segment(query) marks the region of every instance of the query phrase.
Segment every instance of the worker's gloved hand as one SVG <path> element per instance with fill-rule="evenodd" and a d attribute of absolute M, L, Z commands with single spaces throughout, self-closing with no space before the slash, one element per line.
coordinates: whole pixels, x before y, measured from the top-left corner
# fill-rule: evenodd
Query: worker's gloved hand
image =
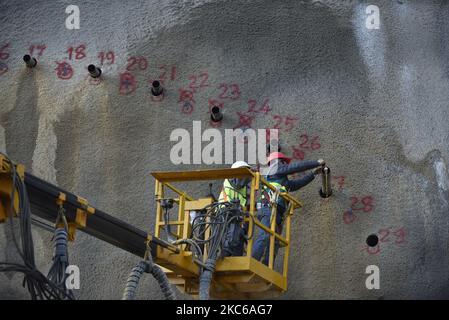
<path fill-rule="evenodd" d="M 318 167 L 312 170 L 312 172 L 314 175 L 315 176 L 319 175 L 317 174 L 322 174 L 323 172 L 323 167 L 321 166 L 319 167 Z"/>
<path fill-rule="evenodd" d="M 317 160 L 319 164 L 319 165 L 323 167 L 325 165 L 325 161 L 323 159 L 319 159 Z"/>

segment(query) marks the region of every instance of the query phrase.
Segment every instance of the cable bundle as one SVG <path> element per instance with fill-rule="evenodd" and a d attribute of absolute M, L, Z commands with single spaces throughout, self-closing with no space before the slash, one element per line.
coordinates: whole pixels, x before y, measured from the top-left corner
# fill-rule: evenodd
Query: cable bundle
<path fill-rule="evenodd" d="M 219 257 L 223 256 L 223 248 L 227 239 L 231 224 L 240 224 L 243 220 L 244 214 L 238 202 L 230 201 L 232 202 L 224 202 L 214 203 L 206 207 L 195 218 L 192 222 L 192 241 L 196 243 L 198 247 L 204 246 L 207 251 L 208 256 L 202 267 L 199 284 L 199 298 L 202 300 L 209 300 L 209 290 L 216 263 Z M 208 238 L 206 240 L 206 234 L 209 234 Z"/>
<path fill-rule="evenodd" d="M 72 297 L 52 281 L 48 279 L 37 269 L 35 264 L 34 247 L 31 231 L 31 211 L 26 188 L 24 183 L 16 171 L 15 165 L 7 158 L 10 167 L 13 184 L 12 192 L 10 197 L 11 201 L 11 205 L 8 211 L 9 223 L 11 230 L 13 242 L 24 264 L 4 262 L 0 262 L 0 272 L 19 272 L 24 274 L 23 286 L 27 288 L 32 300 L 41 299 L 59 299 L 64 298 L 71 299 Z M 14 230 L 13 208 L 16 191 L 19 199 L 19 218 L 21 247 L 19 245 Z"/>
<path fill-rule="evenodd" d="M 55 228 L 54 242 L 55 250 L 53 259 L 53 263 L 48 273 L 47 278 L 58 286 L 60 290 L 65 292 L 65 295 L 61 295 L 59 299 L 65 299 L 65 297 L 70 299 L 74 299 L 73 291 L 66 289 L 66 281 L 67 277 L 66 270 L 69 264 L 68 257 L 67 243 L 68 241 L 68 234 L 66 228 Z"/>

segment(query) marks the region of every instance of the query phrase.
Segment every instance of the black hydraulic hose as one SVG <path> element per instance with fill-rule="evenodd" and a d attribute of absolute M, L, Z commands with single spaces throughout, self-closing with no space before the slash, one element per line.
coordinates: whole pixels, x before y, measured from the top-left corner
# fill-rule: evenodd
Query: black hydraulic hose
<path fill-rule="evenodd" d="M 128 277 L 125 289 L 123 295 L 122 300 L 134 300 L 136 295 L 139 282 L 144 272 L 152 274 L 158 283 L 164 296 L 166 300 L 175 300 L 176 296 L 170 284 L 166 275 L 160 267 L 154 264 L 153 264 L 151 260 L 144 260 L 139 262 L 139 264 L 134 267 Z"/>
<path fill-rule="evenodd" d="M 133 268 L 127 280 L 125 289 L 123 295 L 122 300 L 134 300 L 135 297 L 137 292 L 137 288 L 141 277 L 147 267 L 147 265 L 146 261 L 141 261 L 140 263 Z"/>
<path fill-rule="evenodd" d="M 150 272 L 159 284 L 159 285 L 164 296 L 166 300 L 176 300 L 176 296 L 174 291 L 171 286 L 165 273 L 160 267 L 154 264 L 153 264 Z"/>
<path fill-rule="evenodd" d="M 199 299 L 202 300 L 209 300 L 210 287 L 214 271 L 215 271 L 215 265 L 217 260 L 216 258 L 214 259 L 207 259 L 206 263 L 206 267 L 203 270 L 200 276 L 199 283 Z"/>

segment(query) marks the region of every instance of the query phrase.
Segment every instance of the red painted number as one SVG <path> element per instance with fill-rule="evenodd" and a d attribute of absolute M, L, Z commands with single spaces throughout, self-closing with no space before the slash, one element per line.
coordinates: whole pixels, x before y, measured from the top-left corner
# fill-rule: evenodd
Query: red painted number
<path fill-rule="evenodd" d="M 146 70 L 148 66 L 148 62 L 146 58 L 141 56 L 130 56 L 127 61 L 128 63 L 126 67 L 126 71 Z"/>
<path fill-rule="evenodd" d="M 367 245 L 364 246 L 364 250 L 365 250 L 370 254 L 378 254 L 380 251 L 381 244 L 386 245 L 393 245 L 391 244 L 399 245 L 405 242 L 406 233 L 404 228 L 402 227 L 401 227 L 397 229 L 391 228 L 387 228 L 381 229 L 378 231 L 379 241 L 377 245 L 373 247 L 370 247 Z M 394 236 L 394 244 L 391 240 L 391 236 Z"/>
<path fill-rule="evenodd" d="M 46 45 L 31 45 L 29 48 L 29 52 L 31 56 L 35 56 L 34 55 L 35 52 L 37 56 L 42 56 L 45 49 L 46 49 Z"/>
<path fill-rule="evenodd" d="M 219 98 L 222 99 L 228 99 L 235 100 L 240 98 L 241 93 L 238 85 L 234 83 L 229 84 L 223 83 L 222 82 L 219 86 L 221 93 L 219 94 Z"/>
<path fill-rule="evenodd" d="M 319 137 L 317 136 L 310 137 L 306 134 L 302 134 L 301 136 L 300 134 L 300 140 L 302 141 L 299 146 L 300 148 L 308 150 L 316 150 L 320 148 L 321 146 L 319 142 L 318 143 Z"/>
<path fill-rule="evenodd" d="M 274 129 L 280 129 L 280 126 L 282 122 L 282 117 L 278 115 L 273 115 L 273 118 L 275 121 Z"/>
<path fill-rule="evenodd" d="M 9 47 L 9 43 L 7 44 L 6 44 L 0 47 L 0 60 L 5 60 L 9 58 L 9 53 L 5 50 Z"/>
<path fill-rule="evenodd" d="M 195 93 L 200 89 L 206 88 L 207 87 L 211 85 L 208 82 L 208 80 L 209 76 L 207 72 L 203 72 L 198 75 L 192 75 L 188 78 L 189 80 L 189 85 L 188 87 Z"/>
<path fill-rule="evenodd" d="M 393 231 L 393 235 L 396 237 L 395 244 L 401 244 L 405 242 L 405 238 L 406 234 L 404 229 L 403 227 L 395 231 Z"/>
<path fill-rule="evenodd" d="M 70 79 L 73 75 L 74 72 L 73 69 L 70 64 L 64 61 L 60 62 L 56 62 L 58 66 L 57 66 L 55 70 L 57 74 L 58 78 L 63 79 L 61 80 L 66 80 Z"/>
<path fill-rule="evenodd" d="M 234 128 L 234 129 L 241 128 L 251 128 L 252 126 L 252 121 L 254 120 L 254 116 L 247 113 L 236 112 L 239 117 L 239 122 Z"/>
<path fill-rule="evenodd" d="M 305 156 L 305 153 L 300 149 L 296 147 L 292 147 L 293 151 L 293 158 L 299 160 L 304 160 Z"/>
<path fill-rule="evenodd" d="M 100 65 L 104 65 L 105 64 L 109 65 L 114 64 L 115 60 L 115 55 L 113 51 L 103 52 L 103 51 L 99 53 L 98 57 L 100 61 Z"/>
<path fill-rule="evenodd" d="M 312 137 L 306 134 L 302 134 L 299 138 L 300 138 L 300 144 L 297 146 L 292 146 L 293 152 L 293 158 L 299 160 L 303 160 L 305 157 L 306 152 L 313 151 L 319 149 L 321 146 L 319 142 L 319 137 L 317 136 L 312 136 Z M 277 127 L 279 127 L 282 121 L 282 117 L 278 116 L 272 116 L 276 119 L 277 123 Z"/>
<path fill-rule="evenodd" d="M 253 99 L 252 99 L 248 101 L 248 105 L 249 107 L 247 112 L 250 113 L 259 113 L 268 114 L 270 111 L 271 113 L 271 108 L 270 108 L 268 103 L 268 99 L 265 99 L 260 108 L 257 108 L 257 101 Z"/>
<path fill-rule="evenodd" d="M 290 116 L 285 117 L 285 118 L 279 115 L 273 115 L 272 117 L 275 121 L 274 129 L 278 129 L 278 130 L 282 129 L 286 131 L 289 131 L 295 127 L 293 126 L 297 123 L 298 119 L 294 117 Z"/>
<path fill-rule="evenodd" d="M 119 94 L 124 95 L 128 95 L 132 93 L 136 90 L 137 86 L 136 80 L 132 74 L 128 72 L 125 72 L 121 74 L 120 75 Z"/>
<path fill-rule="evenodd" d="M 181 112 L 185 114 L 189 115 L 193 112 L 194 108 L 194 106 L 190 101 L 186 101 L 182 104 L 181 108 Z"/>
<path fill-rule="evenodd" d="M 353 210 L 346 210 L 343 215 L 343 220 L 345 224 L 350 224 L 354 222 L 359 219 L 358 218 L 357 215 L 356 215 L 351 211 Z"/>
<path fill-rule="evenodd" d="M 80 60 L 86 57 L 85 50 L 86 50 L 86 46 L 83 44 L 82 44 L 75 48 L 73 47 L 69 47 L 67 51 L 68 53 L 68 59 L 71 60 L 74 56 L 74 59 L 79 60 Z"/>
<path fill-rule="evenodd" d="M 361 211 L 368 212 L 372 211 L 372 210 L 374 206 L 373 201 L 374 201 L 373 197 L 369 196 L 364 197 L 360 199 L 354 196 L 350 198 L 352 203 L 351 205 L 351 209 L 355 211 Z"/>
<path fill-rule="evenodd" d="M 176 66 L 171 66 L 171 68 L 170 69 L 167 65 L 163 65 L 159 67 L 159 69 L 161 72 L 159 75 L 159 76 L 158 80 L 163 81 L 161 82 L 168 80 L 167 77 L 168 76 L 167 74 L 169 73 L 169 80 L 175 80 L 176 76 Z"/>
<path fill-rule="evenodd" d="M 194 97 L 194 95 L 192 91 L 183 89 L 181 88 L 180 90 L 179 88 L 180 94 L 178 102 L 191 101 L 195 102 Z"/>
<path fill-rule="evenodd" d="M 378 233 L 379 235 L 379 241 L 383 243 L 388 242 L 389 242 L 389 237 L 390 233 L 389 229 L 380 229 Z"/>
<path fill-rule="evenodd" d="M 341 190 L 342 190 L 344 186 L 345 182 L 345 176 L 333 176 L 332 179 L 338 181 L 336 182 L 340 191 Z"/>

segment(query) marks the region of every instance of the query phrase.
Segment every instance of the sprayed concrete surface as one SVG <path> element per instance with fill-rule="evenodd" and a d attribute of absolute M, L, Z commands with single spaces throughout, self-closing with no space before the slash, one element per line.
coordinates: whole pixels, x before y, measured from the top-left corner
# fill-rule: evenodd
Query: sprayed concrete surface
<path fill-rule="evenodd" d="M 67 30 L 65 9 L 71 1 L 4 1 L 0 2 L 0 45 L 10 56 L 2 60 L 0 80 L 0 149 L 17 162 L 24 163 L 33 174 L 89 199 L 93 205 L 143 229 L 152 231 L 154 215 L 153 184 L 148 172 L 158 170 L 199 169 L 199 165 L 173 165 L 170 161 L 170 132 L 176 128 L 191 129 L 193 120 L 201 120 L 204 128 L 209 128 L 208 99 L 222 100 L 225 118 L 220 129 L 236 127 L 248 107 L 248 100 L 256 99 L 258 108 L 268 98 L 271 114 L 258 113 L 252 120 L 252 128 L 268 128 L 280 123 L 282 142 L 291 156 L 298 147 L 307 159 L 325 158 L 334 176 L 334 197 L 324 200 L 318 196 L 319 178 L 297 193 L 306 206 L 294 217 L 288 291 L 281 297 L 287 299 L 329 298 L 336 299 L 449 298 L 449 177 L 449 76 L 449 4 L 444 1 L 262 1 L 126 1 L 76 1 L 81 11 L 81 30 Z M 85 299 L 120 299 L 128 273 L 139 259 L 80 232 L 69 248 L 71 262 L 81 267 L 81 287 L 76 296 Z M 38 266 L 46 272 L 51 262 L 51 235 L 36 228 L 34 236 Z M 0 298 L 27 298 L 18 275 L 0 275 Z M 121 79 L 131 56 L 146 57 L 148 64 L 130 66 L 137 85 L 133 93 L 119 94 Z M 114 51 L 115 62 L 104 60 L 102 82 L 96 85 L 88 79 L 86 67 L 90 63 L 99 64 L 98 53 Z M 160 65 L 167 65 L 164 101 L 152 101 L 147 81 L 160 77 Z M 192 75 L 198 75 L 193 112 L 181 111 L 180 90 L 193 82 Z M 21 59 L 31 44 L 46 44 L 35 69 L 27 69 Z M 379 290 L 367 290 L 365 268 L 373 263 L 381 269 L 381 286 Z M 367 4 L 376 4 L 380 9 L 380 30 L 368 30 L 365 26 Z M 162 298 L 155 281 L 146 276 L 139 290 L 139 299 Z M 56 61 L 70 63 L 74 72 L 70 79 L 58 79 Z M 86 58 L 68 60 L 67 47 L 86 46 Z M 13 255 L 11 248 L 4 248 L 9 230 L 2 225 L 0 260 Z M 381 240 L 379 247 L 366 249 L 366 238 L 375 232 Z M 188 191 L 206 194 L 209 188 L 205 185 Z M 232 92 L 230 84 L 238 84 L 240 93 Z M 176 75 L 171 79 L 171 66 L 176 66 Z M 230 85 L 226 91 L 221 82 Z"/>

